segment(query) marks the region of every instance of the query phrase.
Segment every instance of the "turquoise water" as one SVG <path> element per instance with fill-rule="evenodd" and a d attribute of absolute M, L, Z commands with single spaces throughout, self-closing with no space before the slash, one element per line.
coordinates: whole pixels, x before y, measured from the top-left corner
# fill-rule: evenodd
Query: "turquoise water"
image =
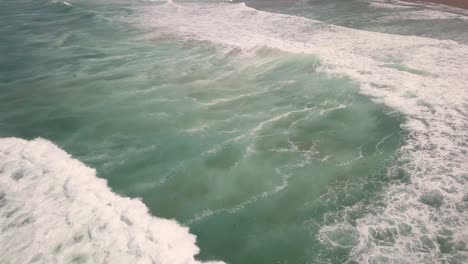
<path fill-rule="evenodd" d="M 0 78 L 0 137 L 15 137 L 30 140 L 40 137 L 49 140 L 88 166 L 96 169 L 97 176 L 106 179 L 112 191 L 122 196 L 141 199 L 153 216 L 175 220 L 196 235 L 200 253 L 195 257 L 201 261 L 218 260 L 230 263 L 348 263 L 356 258 L 352 251 L 362 244 L 358 221 L 366 216 L 381 213 L 386 206 L 386 189 L 396 181 L 408 182 L 408 172 L 399 169 L 401 150 L 411 133 L 403 129 L 407 116 L 389 106 L 361 93 L 359 82 L 345 75 L 326 72 L 328 65 L 318 54 L 292 53 L 265 45 L 246 49 L 197 38 L 188 38 L 140 25 L 139 18 L 142 11 L 165 3 L 115 1 L 111 3 L 87 1 L 56 2 L 44 1 L 2 1 L 0 34 L 7 37 L 1 39 Z M 397 63 L 387 63 L 382 67 L 426 77 L 426 71 Z M 388 242 L 389 231 L 373 231 L 373 243 Z M 95 263 L 96 259 L 81 257 L 71 260 L 80 263 Z M 5 258 L 3 263 L 16 263 L 13 259 Z M 372 261 L 386 261 L 383 257 Z"/>

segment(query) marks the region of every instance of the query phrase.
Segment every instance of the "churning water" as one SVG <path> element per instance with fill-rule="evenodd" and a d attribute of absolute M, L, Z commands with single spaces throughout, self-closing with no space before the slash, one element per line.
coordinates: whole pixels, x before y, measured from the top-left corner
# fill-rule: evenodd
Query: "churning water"
<path fill-rule="evenodd" d="M 75 0 L 71 1 L 29 0 L 0 2 L 0 216 L 0 263 L 194 263 L 212 261 L 235 263 L 466 263 L 468 259 L 468 45 L 468 16 L 464 10 L 439 6 L 390 1 L 318 1 L 304 2 L 256 1 L 241 3 L 214 1 L 171 1 Z"/>

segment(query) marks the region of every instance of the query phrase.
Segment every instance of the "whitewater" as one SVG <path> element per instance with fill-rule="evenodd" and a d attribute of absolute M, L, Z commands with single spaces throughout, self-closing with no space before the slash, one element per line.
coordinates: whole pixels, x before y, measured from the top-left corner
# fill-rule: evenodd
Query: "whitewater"
<path fill-rule="evenodd" d="M 104 180 L 97 178 L 94 170 L 79 162 L 50 142 L 40 139 L 29 141 L 12 138 L 3 138 L 1 142 L 1 193 L 2 233 L 1 239 L 2 249 L 2 262 L 11 263 L 72 263 L 76 262 L 109 263 L 200 263 L 193 258 L 199 252 L 195 244 L 195 237 L 189 233 L 187 228 L 181 227 L 174 221 L 151 217 L 145 205 L 139 200 L 120 197 L 110 191 Z M 23 254 L 24 251 L 35 254 Z"/>
<path fill-rule="evenodd" d="M 99 82 L 120 73 L 123 77 L 100 91 L 79 99 L 80 93 L 66 90 L 67 96 L 57 110 L 37 102 L 37 108 L 71 121 L 56 129 L 64 129 L 61 135 L 42 129 L 41 121 L 52 127 L 45 114 L 9 126 L 11 118 L 22 114 L 7 114 L 15 102 L 23 103 L 25 91 L 10 88 L 2 96 L 2 135 L 9 136 L 0 139 L 0 263 L 197 263 L 215 261 L 230 263 L 260 259 L 254 253 L 274 251 L 264 245 L 278 237 L 253 238 L 248 234 L 271 225 L 281 239 L 289 238 L 286 220 L 275 226 L 275 219 L 307 210 L 321 217 L 302 216 L 293 233 L 309 232 L 316 245 L 298 242 L 305 254 L 305 263 L 466 263 L 468 255 L 468 46 L 461 40 L 372 31 L 328 23 L 280 9 L 264 11 L 250 7 L 244 3 L 214 2 L 144 1 L 124 10 L 125 3 L 116 1 L 117 10 L 110 21 L 103 11 L 96 11 L 98 19 L 119 28 L 136 27 L 142 31 L 135 39 L 150 46 L 123 47 L 107 58 L 94 57 L 83 69 L 60 67 L 58 73 Z M 373 9 L 410 10 L 406 18 L 467 21 L 466 11 L 453 8 L 432 6 L 413 11 L 414 5 L 396 1 L 372 1 Z M 301 178 L 321 168 L 330 175 L 373 174 L 362 178 L 347 178 L 335 185 L 343 176 L 317 178 L 317 188 Z M 67 42 L 86 41 L 78 34 L 65 33 L 64 37 L 53 44 L 67 52 L 81 49 Z M 245 249 L 233 241 L 234 249 L 220 247 L 238 232 L 244 235 L 246 258 L 233 256 Z M 100 66 L 112 65 L 113 60 L 126 62 L 115 64 L 116 73 L 100 72 L 90 64 L 98 61 Z M 340 191 L 358 198 L 361 192 L 370 194 L 351 203 L 339 201 Z M 68 12 L 80 6 L 80 1 L 53 2 Z M 313 195 L 299 207 L 298 212 L 288 210 L 310 189 Z M 151 45 L 161 45 L 160 54 L 169 53 L 176 55 L 152 57 Z M 349 131 L 350 142 L 333 135 L 338 130 Z M 41 73 L 37 79 L 25 79 L 25 83 L 36 82 L 40 85 L 49 77 Z M 139 176 L 132 177 L 132 171 L 145 167 L 147 162 L 153 164 Z M 258 225 L 250 223 L 263 217 L 262 213 L 275 215 Z M 43 85 L 51 87 L 50 94 L 60 90 L 54 85 L 61 77 Z M 271 182 L 245 175 L 264 173 Z M 194 187 L 199 181 L 208 183 L 195 191 L 187 182 L 189 178 Z M 1 83 L 13 88 L 17 81 L 4 78 Z M 87 120 L 73 113 L 103 113 L 85 115 L 92 125 L 86 126 Z M 100 169 L 105 176 L 121 170 L 117 179 L 107 176 L 102 180 Z M 127 161 L 138 156 L 133 167 L 124 167 Z M 306 95 L 309 83 L 318 83 L 312 92 Z M 149 133 L 127 131 L 132 125 Z M 231 233 L 224 222 L 242 230 Z M 288 188 L 298 188 L 304 192 L 287 193 Z M 126 58 L 126 54 L 141 52 L 141 56 Z M 64 86 L 77 87 L 76 81 L 65 82 Z M 374 118 L 388 122 L 373 126 Z M 135 76 L 126 76 L 125 69 L 131 70 Z M 375 179 L 377 188 L 366 186 Z M 34 91 L 47 103 L 47 96 Z M 165 72 L 153 78 L 151 74 L 158 71 Z M 282 193 L 291 200 L 281 202 Z M 83 128 L 74 127 L 73 123 L 83 123 Z M 192 228 L 204 235 L 194 236 Z M 154 104 L 150 111 L 140 110 Z M 112 90 L 122 79 L 124 84 Z M 289 261 L 286 252 L 282 263 Z M 145 155 L 158 158 L 149 161 Z M 107 43 L 116 42 L 114 35 Z M 88 164 L 96 164 L 98 172 Z M 210 253 L 203 256 L 205 246 Z M 98 44 L 92 51 L 101 51 Z"/>

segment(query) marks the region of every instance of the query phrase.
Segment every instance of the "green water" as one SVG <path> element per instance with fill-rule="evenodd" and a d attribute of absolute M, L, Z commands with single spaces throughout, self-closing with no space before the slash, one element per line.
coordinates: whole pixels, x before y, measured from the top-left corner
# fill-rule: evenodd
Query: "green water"
<path fill-rule="evenodd" d="M 134 7 L 124 3 L 116 3 L 112 6 L 95 3 L 76 3 L 74 8 L 42 1 L 14 3 L 10 1 L 3 3 L 2 17 L 1 36 L 13 35 L 2 42 L 0 106 L 0 137 L 42 138 L 50 140 L 89 166 L 95 168 L 99 176 L 107 179 L 112 190 L 121 195 L 141 198 L 155 216 L 175 219 L 191 229 L 201 250 L 198 260 L 221 260 L 231 263 L 343 263 L 358 239 L 354 231 L 338 230 L 329 234 L 329 243 L 319 243 L 318 229 L 346 217 L 351 223 L 369 211 L 365 204 L 378 203 L 380 190 L 386 183 L 386 171 L 402 141 L 401 117 L 358 93 L 358 86 L 347 78 L 320 73 L 321 61 L 312 55 L 292 54 L 264 48 L 246 52 L 205 42 L 185 41 L 175 38 L 147 39 L 144 30 L 121 18 L 137 14 Z M 354 209 L 344 212 L 343 208 L 354 205 Z M 22 15 L 17 9 L 23 3 Z"/>

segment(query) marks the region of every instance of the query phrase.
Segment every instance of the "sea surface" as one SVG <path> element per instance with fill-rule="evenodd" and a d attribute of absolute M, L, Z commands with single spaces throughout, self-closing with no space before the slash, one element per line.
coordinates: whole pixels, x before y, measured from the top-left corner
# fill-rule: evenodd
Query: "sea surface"
<path fill-rule="evenodd" d="M 468 11 L 440 5 L 394 1 L 336 0 L 253 0 L 245 2 L 209 1 L 83 0 L 1 0 L 0 13 L 0 263 L 148 263 L 181 264 L 210 262 L 240 264 L 363 263 L 468 263 Z"/>

